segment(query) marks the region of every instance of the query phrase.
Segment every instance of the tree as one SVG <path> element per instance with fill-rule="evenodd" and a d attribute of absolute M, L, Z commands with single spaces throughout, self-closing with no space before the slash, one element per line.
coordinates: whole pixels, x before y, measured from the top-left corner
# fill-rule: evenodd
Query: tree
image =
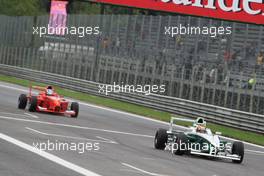
<path fill-rule="evenodd" d="M 43 6 L 43 2 L 40 0 L 0 0 L 0 14 L 8 15 L 13 16 L 32 16 L 44 14 L 46 13 L 45 11 L 45 7 Z"/>

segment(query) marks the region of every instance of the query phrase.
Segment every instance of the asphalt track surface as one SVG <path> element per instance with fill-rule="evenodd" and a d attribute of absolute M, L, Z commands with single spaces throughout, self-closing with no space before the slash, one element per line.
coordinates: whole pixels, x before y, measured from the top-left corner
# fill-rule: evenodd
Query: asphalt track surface
<path fill-rule="evenodd" d="M 6 83 L 0 82 L 0 176 L 78 176 L 82 175 L 123 176 L 201 176 L 231 176 L 235 175 L 244 176 L 261 176 L 264 172 L 264 148 L 259 147 L 246 144 L 245 158 L 243 164 L 234 164 L 230 161 L 226 160 L 214 160 L 191 156 L 176 156 L 167 151 L 163 151 L 155 150 L 153 146 L 153 137 L 157 128 L 167 128 L 167 124 L 155 121 L 130 114 L 82 103 L 80 106 L 80 113 L 77 119 L 61 116 L 39 113 L 31 113 L 27 111 L 17 109 L 17 101 L 19 94 L 24 93 L 28 90 L 22 87 Z M 33 147 L 38 143 L 47 145 L 48 141 L 54 144 L 65 143 L 74 145 L 80 145 L 82 143 L 96 145 L 81 153 L 83 148 L 67 150 L 62 148 L 40 152 Z"/>

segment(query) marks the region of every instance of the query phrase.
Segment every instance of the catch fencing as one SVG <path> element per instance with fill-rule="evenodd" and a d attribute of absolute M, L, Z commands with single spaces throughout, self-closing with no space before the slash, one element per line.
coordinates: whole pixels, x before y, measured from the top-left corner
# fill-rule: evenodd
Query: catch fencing
<path fill-rule="evenodd" d="M 70 53 L 55 50 L 51 51 L 43 51 L 38 49 L 3 46 L 0 49 L 0 63 L 8 65 L 59 74 L 80 79 L 92 81 L 100 83 L 109 84 L 148 85 L 166 85 L 166 90 L 162 95 L 180 98 L 214 105 L 259 114 L 264 114 L 264 79 L 260 76 L 256 76 L 257 83 L 251 90 L 247 86 L 248 81 L 251 77 L 240 72 L 239 74 L 231 74 L 230 71 L 225 72 L 223 69 L 209 69 L 200 64 L 190 68 L 184 65 L 169 65 L 165 64 L 161 65 L 153 60 L 136 60 L 129 58 L 122 58 L 110 56 L 100 55 L 97 59 L 92 48 L 87 48 L 85 53 L 78 52 Z"/>
<path fill-rule="evenodd" d="M 83 37 L 69 34 L 64 36 L 45 35 L 41 37 L 33 33 L 33 27 L 46 27 L 50 16 L 26 17 L 14 17 L 0 16 L 0 64 L 2 64 L 1 73 L 6 74 L 12 74 L 2 68 L 9 66 L 18 70 L 29 69 L 34 73 L 44 73 L 41 75 L 55 74 L 73 81 L 75 79 L 80 80 L 77 85 L 63 83 L 67 88 L 76 89 L 85 82 L 90 81 L 100 84 L 157 85 L 165 85 L 166 91 L 158 96 L 161 100 L 168 99 L 172 101 L 190 102 L 211 106 L 226 108 L 230 111 L 235 111 L 253 114 L 261 118 L 264 113 L 264 69 L 263 65 L 254 66 L 257 56 L 264 48 L 264 27 L 260 25 L 255 25 L 179 15 L 171 16 L 120 15 L 69 15 L 67 22 L 67 27 L 100 27 L 101 35 L 87 35 Z M 165 34 L 165 26 L 177 26 L 181 24 L 185 26 L 232 27 L 232 34 L 213 37 L 206 35 L 178 35 L 174 37 Z M 156 107 L 154 99 L 149 99 L 149 96 L 138 95 L 137 100 L 133 98 L 134 102 L 175 113 L 174 107 L 180 113 L 180 108 L 164 103 L 159 102 Z M 192 115 L 207 114 L 213 120 L 212 116 L 196 106 Z M 256 84 L 251 88 L 247 87 L 250 78 L 256 78 Z M 36 78 L 34 74 L 28 74 L 27 78 L 31 79 Z M 243 120 L 251 121 L 251 115 Z M 254 127 L 254 131 L 261 131 L 259 127 Z M 130 95 L 126 95 L 121 99 L 125 100 Z M 224 115 L 221 120 L 216 123 L 224 122 Z M 220 119 L 215 112 L 215 118 Z M 225 124 L 231 123 L 232 122 L 227 120 Z M 241 129 L 250 129 L 245 126 Z M 95 90 L 90 94 L 96 94 Z M 182 114 L 188 115 L 187 111 Z M 43 82 L 50 81 L 42 79 Z M 81 86 L 80 89 L 86 88 Z"/>
<path fill-rule="evenodd" d="M 240 129 L 245 130 L 256 132 L 264 134 L 264 116 L 256 114 L 239 111 L 225 108 L 192 101 L 188 100 L 155 94 L 145 95 L 138 93 L 115 93 L 113 92 L 108 95 L 103 94 L 99 92 L 99 86 L 103 84 L 94 82 L 61 75 L 57 74 L 39 71 L 0 64 L 0 74 L 3 74 L 17 77 L 39 82 L 55 85 L 66 88 L 72 90 L 89 94 L 102 96 L 131 103 L 141 105 L 152 108 L 169 112 L 175 114 L 193 118 L 202 117 L 206 118 L 209 122 L 213 122 L 219 124 Z"/>

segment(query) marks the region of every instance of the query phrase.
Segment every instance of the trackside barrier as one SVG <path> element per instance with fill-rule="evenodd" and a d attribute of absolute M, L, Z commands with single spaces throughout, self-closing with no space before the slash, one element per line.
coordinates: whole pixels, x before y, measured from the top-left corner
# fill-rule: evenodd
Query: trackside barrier
<path fill-rule="evenodd" d="M 94 82 L 70 77 L 46 72 L 37 71 L 29 69 L 23 68 L 0 64 L 0 74 L 2 74 L 30 80 L 54 85 L 68 89 L 85 93 L 106 97 L 113 99 L 119 100 L 160 110 L 179 115 L 193 118 L 202 117 L 206 118 L 208 122 L 211 122 L 231 127 L 249 131 L 256 132 L 264 134 L 264 115 L 257 114 L 235 110 L 221 107 L 183 99 L 172 97 L 159 95 L 155 94 L 145 95 L 137 93 L 110 93 L 107 95 L 99 93 L 99 85 L 103 85 L 102 84 Z"/>

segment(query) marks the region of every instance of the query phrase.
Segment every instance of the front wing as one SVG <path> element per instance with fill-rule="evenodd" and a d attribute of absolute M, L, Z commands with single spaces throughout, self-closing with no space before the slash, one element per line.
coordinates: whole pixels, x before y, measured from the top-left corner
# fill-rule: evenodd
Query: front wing
<path fill-rule="evenodd" d="M 75 115 L 75 112 L 71 110 L 67 110 L 63 112 L 57 112 L 53 110 L 49 110 L 46 108 L 45 108 L 38 106 L 38 111 L 43 112 L 53 113 L 60 114 L 71 115 Z"/>
<path fill-rule="evenodd" d="M 222 153 L 214 154 L 204 153 L 196 151 L 191 151 L 190 154 L 194 155 L 207 156 L 217 158 L 227 159 L 236 160 L 240 160 L 240 156 L 234 154 L 230 154 Z"/>

